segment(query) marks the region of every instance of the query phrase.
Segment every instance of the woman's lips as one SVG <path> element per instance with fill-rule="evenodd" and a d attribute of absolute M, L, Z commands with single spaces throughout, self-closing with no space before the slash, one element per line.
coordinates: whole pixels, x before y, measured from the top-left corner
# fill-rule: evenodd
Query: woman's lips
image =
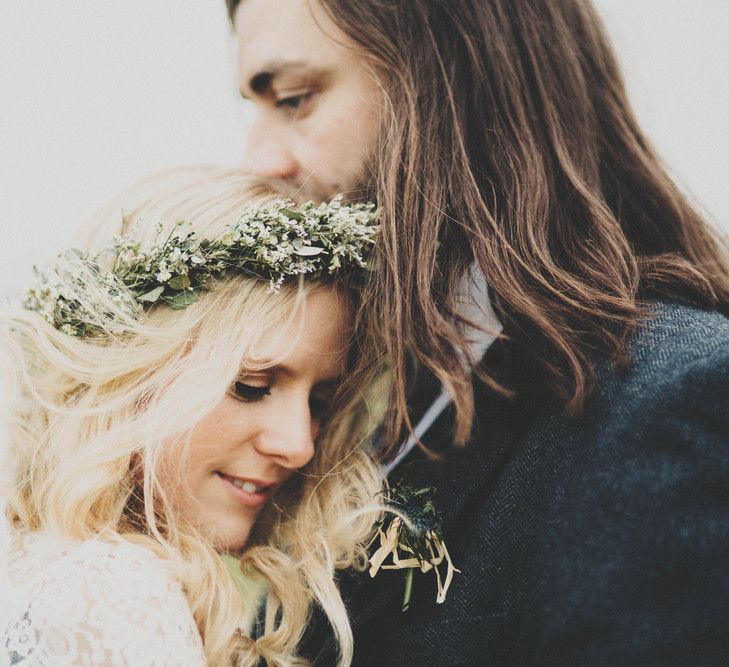
<path fill-rule="evenodd" d="M 216 474 L 221 480 L 229 491 L 238 501 L 247 506 L 254 507 L 260 507 L 265 504 L 275 487 L 275 483 L 265 482 L 260 480 L 236 477 L 218 471 Z"/>

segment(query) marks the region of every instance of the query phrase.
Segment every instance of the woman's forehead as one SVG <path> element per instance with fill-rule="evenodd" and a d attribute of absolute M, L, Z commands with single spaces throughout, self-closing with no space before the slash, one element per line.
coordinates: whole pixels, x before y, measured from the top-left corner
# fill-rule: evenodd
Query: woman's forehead
<path fill-rule="evenodd" d="M 345 371 L 353 329 L 353 304 L 342 290 L 327 286 L 307 292 L 293 315 L 278 329 L 261 341 L 246 359 L 242 360 L 241 370 L 245 372 L 274 370 L 278 373 L 293 376 L 303 374 L 316 376 L 325 379 L 341 375 Z"/>

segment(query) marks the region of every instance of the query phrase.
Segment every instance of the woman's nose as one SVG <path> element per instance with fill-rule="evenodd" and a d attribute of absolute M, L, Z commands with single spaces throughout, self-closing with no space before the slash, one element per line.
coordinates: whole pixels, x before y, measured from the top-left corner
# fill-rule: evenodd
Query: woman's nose
<path fill-rule="evenodd" d="M 288 405 L 285 410 L 272 411 L 265 417 L 265 422 L 261 427 L 257 441 L 257 448 L 260 453 L 276 459 L 279 464 L 287 468 L 296 469 L 303 467 L 311 460 L 314 454 L 314 443 L 317 433 L 316 424 L 312 419 L 307 399 L 305 404 Z"/>

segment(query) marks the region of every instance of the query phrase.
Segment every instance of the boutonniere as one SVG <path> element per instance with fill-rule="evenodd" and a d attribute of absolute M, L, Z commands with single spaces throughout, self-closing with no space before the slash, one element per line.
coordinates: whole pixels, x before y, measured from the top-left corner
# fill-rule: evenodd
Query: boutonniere
<path fill-rule="evenodd" d="M 443 603 L 454 575 L 458 570 L 453 564 L 443 539 L 441 520 L 433 500 L 434 487 L 416 489 L 403 483 L 387 491 L 389 509 L 383 518 L 375 524 L 376 533 L 373 541 L 380 544 L 371 557 L 369 571 L 372 578 L 382 569 L 403 569 L 405 573 L 405 585 L 402 610 L 406 611 L 409 607 L 413 584 L 413 574 L 417 569 L 424 573 L 434 570 L 437 587 L 436 603 Z M 445 562 L 445 576 L 440 572 Z"/>

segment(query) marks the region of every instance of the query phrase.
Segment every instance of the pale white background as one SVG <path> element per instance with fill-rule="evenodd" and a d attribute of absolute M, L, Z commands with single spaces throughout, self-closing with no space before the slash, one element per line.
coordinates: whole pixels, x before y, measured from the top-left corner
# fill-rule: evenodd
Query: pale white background
<path fill-rule="evenodd" d="M 191 163 L 236 164 L 242 150 L 248 118 L 236 95 L 232 40 L 221 0 L 0 0 L 0 296 L 19 293 L 29 278 L 31 264 L 42 260 L 67 244 L 76 226 L 108 197 L 146 173 L 169 166 Z M 716 225 L 729 232 L 729 76 L 729 1 L 719 0 L 597 0 L 624 67 L 630 93 L 640 119 L 679 181 Z"/>

